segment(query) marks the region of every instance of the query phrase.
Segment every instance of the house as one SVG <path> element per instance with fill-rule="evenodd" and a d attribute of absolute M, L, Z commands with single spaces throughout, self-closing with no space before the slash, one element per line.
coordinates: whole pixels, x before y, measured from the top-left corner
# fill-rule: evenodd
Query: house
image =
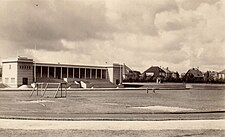
<path fill-rule="evenodd" d="M 151 66 L 151 67 L 147 69 L 147 70 L 142 73 L 142 76 L 145 77 L 146 77 L 147 81 L 157 81 L 155 82 L 160 83 L 162 82 L 166 79 L 172 76 L 172 72 L 167 68 L 163 68 L 158 66 Z"/>
<path fill-rule="evenodd" d="M 179 79 L 179 73 L 174 71 L 172 71 L 172 73 L 171 77 L 174 79 Z"/>
<path fill-rule="evenodd" d="M 225 80 L 225 69 L 223 70 L 222 71 L 218 72 L 218 79 Z"/>
<path fill-rule="evenodd" d="M 123 71 L 122 69 L 123 73 L 123 79 L 128 79 L 127 76 L 130 75 L 131 71 L 132 73 L 132 69 L 126 65 L 124 63 L 123 66 Z"/>
<path fill-rule="evenodd" d="M 166 74 L 165 73 L 165 78 L 167 78 L 167 79 L 172 77 L 173 72 L 172 71 L 171 72 L 167 66 L 167 68 L 161 67 L 160 67 Z"/>
<path fill-rule="evenodd" d="M 218 81 L 218 72 L 214 71 L 206 71 L 208 72 L 204 73 L 204 81 L 208 83 L 214 82 Z"/>
<path fill-rule="evenodd" d="M 186 83 L 187 82 L 193 83 L 198 82 L 204 82 L 204 76 L 202 72 L 197 68 L 191 68 L 193 69 L 189 69 L 185 75 L 184 78 Z"/>
<path fill-rule="evenodd" d="M 129 71 L 129 73 L 127 73 L 125 78 L 124 81 L 127 82 L 125 81 L 130 82 L 138 82 L 141 75 L 142 74 L 138 71 Z"/>

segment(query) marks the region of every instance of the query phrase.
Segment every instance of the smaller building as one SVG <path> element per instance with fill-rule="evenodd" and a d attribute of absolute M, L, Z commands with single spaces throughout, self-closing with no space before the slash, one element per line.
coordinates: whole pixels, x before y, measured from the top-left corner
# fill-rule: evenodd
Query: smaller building
<path fill-rule="evenodd" d="M 21 85 L 27 85 L 33 82 L 33 59 L 29 59 L 25 57 L 20 57 L 16 58 L 13 58 L 5 60 L 2 63 L 2 82 L 7 85 L 11 87 L 17 87 Z"/>

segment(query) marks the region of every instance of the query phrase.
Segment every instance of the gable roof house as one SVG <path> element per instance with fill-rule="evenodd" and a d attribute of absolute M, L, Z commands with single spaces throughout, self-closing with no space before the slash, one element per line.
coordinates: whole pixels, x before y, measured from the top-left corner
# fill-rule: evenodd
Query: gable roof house
<path fill-rule="evenodd" d="M 156 81 L 158 83 L 162 83 L 160 82 L 172 76 L 172 72 L 167 68 L 165 68 L 157 66 L 152 66 L 146 70 L 141 74 L 144 76 L 146 76 L 148 81 L 149 81 L 150 78 L 150 81 Z"/>
<path fill-rule="evenodd" d="M 152 76 L 156 78 L 157 77 L 165 77 L 166 76 L 166 72 L 158 66 L 151 66 L 151 67 L 144 71 L 143 74 L 146 74 L 146 76 Z"/>
<path fill-rule="evenodd" d="M 197 68 L 191 68 L 193 69 L 189 69 L 185 75 L 185 80 L 186 82 L 195 83 L 200 82 L 204 82 L 204 76 L 202 72 Z"/>

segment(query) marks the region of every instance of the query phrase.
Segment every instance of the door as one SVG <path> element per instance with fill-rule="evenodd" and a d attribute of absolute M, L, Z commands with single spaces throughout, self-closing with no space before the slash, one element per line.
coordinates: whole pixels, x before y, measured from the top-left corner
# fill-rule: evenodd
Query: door
<path fill-rule="evenodd" d="M 28 85 L 28 78 L 23 78 L 22 84 L 24 85 Z"/>

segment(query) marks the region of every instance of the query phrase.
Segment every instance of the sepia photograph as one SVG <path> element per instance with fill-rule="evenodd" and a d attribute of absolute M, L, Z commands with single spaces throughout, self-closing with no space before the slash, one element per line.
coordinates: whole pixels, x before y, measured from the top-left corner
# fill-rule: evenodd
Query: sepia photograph
<path fill-rule="evenodd" d="M 0 137 L 116 137 L 225 137 L 225 5 L 225 0 L 0 0 Z"/>

